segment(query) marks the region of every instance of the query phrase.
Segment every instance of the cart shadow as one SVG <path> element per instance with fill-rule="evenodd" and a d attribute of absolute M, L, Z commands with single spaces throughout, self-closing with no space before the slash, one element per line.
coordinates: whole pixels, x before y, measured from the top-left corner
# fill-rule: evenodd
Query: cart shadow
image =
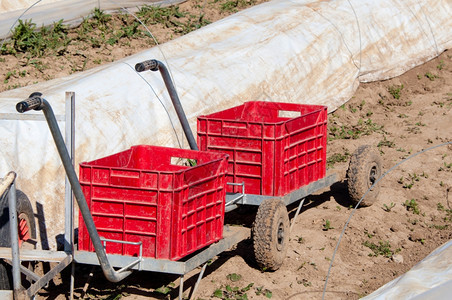
<path fill-rule="evenodd" d="M 82 270 L 76 270 L 76 274 L 84 274 L 93 273 L 91 280 L 85 275 L 77 278 L 74 293 L 76 299 L 119 299 L 120 296 L 131 295 L 142 297 L 151 297 L 154 299 L 178 299 L 179 292 L 180 276 L 171 274 L 154 272 L 143 271 L 135 272 L 124 280 L 118 283 L 112 283 L 105 279 L 99 266 L 82 266 Z M 224 251 L 215 258 L 212 263 L 209 263 L 204 273 L 203 278 L 204 278 L 215 272 L 233 257 L 240 256 L 250 265 L 254 259 L 252 248 L 252 243 L 250 239 L 246 239 L 237 244 L 232 250 Z M 186 296 L 191 294 L 198 278 L 199 273 L 201 270 L 201 266 L 185 275 L 183 292 Z M 46 299 L 56 299 L 50 297 Z M 256 263 L 253 267 L 257 267 Z M 88 282 L 89 287 L 86 288 Z"/>
<path fill-rule="evenodd" d="M 300 215 L 301 214 L 313 208 L 315 208 L 333 199 L 336 203 L 344 207 L 350 207 L 352 204 L 347 189 L 347 182 L 337 182 L 333 184 L 330 188 L 321 192 L 317 194 L 313 194 L 306 197 L 303 206 L 300 211 Z M 296 211 L 299 205 L 301 199 L 287 206 L 287 209 L 289 213 L 289 219 L 292 221 L 296 214 Z"/>
<path fill-rule="evenodd" d="M 151 297 L 154 299 L 178 299 L 179 291 L 180 276 L 171 274 L 145 271 L 139 271 L 132 273 L 129 277 L 118 283 L 113 283 L 107 280 L 99 266 L 76 264 L 75 268 L 74 299 L 117 299 L 127 295 L 133 295 L 141 297 Z M 238 243 L 233 249 L 220 253 L 206 268 L 203 278 L 213 273 L 233 257 L 240 256 L 251 266 L 258 268 L 254 261 L 252 242 L 249 238 Z M 47 288 L 42 289 L 39 293 L 39 297 L 49 300 L 61 299 L 61 295 L 69 299 L 71 268 L 69 266 L 61 272 L 60 277 L 52 281 Z M 198 278 L 198 275 L 201 270 L 201 266 L 185 275 L 184 282 L 184 295 L 191 294 Z"/>

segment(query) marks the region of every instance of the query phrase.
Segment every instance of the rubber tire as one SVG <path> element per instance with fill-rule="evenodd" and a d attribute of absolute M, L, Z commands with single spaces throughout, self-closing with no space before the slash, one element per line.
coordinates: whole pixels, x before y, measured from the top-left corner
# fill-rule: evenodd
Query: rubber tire
<path fill-rule="evenodd" d="M 375 182 L 382 174 L 382 160 L 380 154 L 372 147 L 368 145 L 363 145 L 358 148 L 351 157 L 348 170 L 347 171 L 347 182 L 349 195 L 352 202 L 356 205 Z M 371 206 L 377 199 L 380 191 L 380 186 L 376 185 L 366 194 L 364 199 L 361 201 L 360 206 L 365 207 Z"/>
<path fill-rule="evenodd" d="M 36 225 L 32 206 L 27 196 L 21 190 L 16 190 L 16 207 L 17 215 L 26 218 L 28 224 L 30 236 L 31 239 L 36 239 Z M 0 247 L 11 247 L 9 213 L 9 207 L 7 193 L 6 193 L 0 197 Z M 11 266 L 2 260 L 0 258 L 0 290 L 11 290 L 13 285 L 12 281 Z"/>
<path fill-rule="evenodd" d="M 286 207 L 282 201 L 278 199 L 270 198 L 263 201 L 259 207 L 255 219 L 252 230 L 254 251 L 256 261 L 261 269 L 267 271 L 275 271 L 280 268 L 286 256 L 289 240 L 289 222 L 288 213 Z"/>

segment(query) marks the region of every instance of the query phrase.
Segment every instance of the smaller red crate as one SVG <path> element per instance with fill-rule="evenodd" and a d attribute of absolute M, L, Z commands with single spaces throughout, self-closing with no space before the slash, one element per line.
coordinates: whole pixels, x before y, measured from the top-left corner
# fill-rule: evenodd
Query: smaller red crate
<path fill-rule="evenodd" d="M 100 236 L 109 239 L 134 242 L 141 241 L 143 246 L 143 257 L 177 260 L 222 238 L 224 221 L 225 183 L 228 156 L 223 154 L 153 146 L 139 145 L 119 153 L 93 161 L 80 163 L 80 183 Z M 139 246 L 126 244 L 107 242 L 107 253 L 135 256 L 139 256 Z M 79 250 L 94 251 L 86 226 L 80 213 L 79 220 Z M 196 165 L 192 167 L 175 163 L 176 160 L 183 161 L 196 161 Z"/>
<path fill-rule="evenodd" d="M 250 194 L 272 196 L 283 196 L 301 187 L 324 177 L 326 173 L 327 112 L 326 106 L 270 102 L 249 101 L 242 105 L 208 115 L 198 117 L 197 125 L 198 137 L 198 145 L 200 150 L 224 153 L 229 155 L 229 161 L 227 182 L 245 183 L 245 193 Z M 241 188 L 236 186 L 228 186 L 227 192 L 241 192 Z"/>

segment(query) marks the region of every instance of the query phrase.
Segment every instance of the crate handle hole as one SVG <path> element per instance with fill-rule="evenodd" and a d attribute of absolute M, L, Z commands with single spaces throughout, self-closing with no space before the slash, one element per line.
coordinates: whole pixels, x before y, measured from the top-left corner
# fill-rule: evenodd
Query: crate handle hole
<path fill-rule="evenodd" d="M 198 164 L 197 160 L 188 158 L 178 157 L 171 157 L 171 165 L 183 166 L 192 167 L 197 165 Z"/>
<path fill-rule="evenodd" d="M 279 110 L 278 113 L 278 117 L 281 118 L 295 118 L 301 116 L 301 112 L 299 111 L 295 111 Z"/>

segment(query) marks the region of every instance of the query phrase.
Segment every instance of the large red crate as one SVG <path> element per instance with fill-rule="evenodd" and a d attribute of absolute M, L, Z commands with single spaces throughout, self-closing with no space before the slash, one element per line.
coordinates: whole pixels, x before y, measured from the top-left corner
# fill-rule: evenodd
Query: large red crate
<path fill-rule="evenodd" d="M 119 153 L 93 161 L 80 163 L 80 182 L 97 229 L 100 236 L 109 239 L 134 242 L 141 241 L 143 246 L 143 256 L 164 259 L 177 260 L 222 238 L 224 221 L 225 183 L 228 156 L 223 154 L 152 146 L 139 145 Z M 108 253 L 139 256 L 139 246 L 108 242 L 106 249 Z M 83 218 L 79 215 L 79 250 L 94 251 Z M 196 161 L 196 165 L 192 167 L 175 164 L 176 160 L 186 160 L 188 159 Z"/>
<path fill-rule="evenodd" d="M 325 176 L 326 168 L 327 116 L 327 110 L 325 106 L 284 103 L 250 101 L 242 105 L 208 115 L 198 117 L 197 125 L 198 135 L 198 145 L 200 150 L 224 153 L 229 155 L 229 161 L 227 182 L 245 183 L 245 194 L 251 194 L 273 196 L 283 196 Z M 241 187 L 228 186 L 227 192 L 241 192 Z"/>

